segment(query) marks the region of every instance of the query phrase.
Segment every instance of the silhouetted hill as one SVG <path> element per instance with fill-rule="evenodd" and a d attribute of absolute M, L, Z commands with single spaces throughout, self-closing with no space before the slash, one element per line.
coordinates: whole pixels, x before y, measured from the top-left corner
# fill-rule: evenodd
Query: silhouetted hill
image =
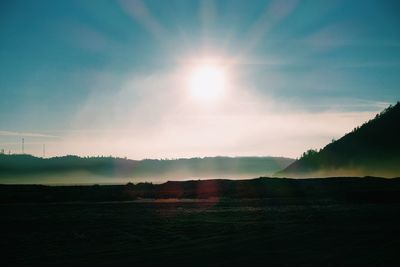
<path fill-rule="evenodd" d="M 148 159 L 139 161 L 120 158 L 104 157 L 92 157 L 84 158 L 73 156 L 56 157 L 47 159 L 39 158 L 29 155 L 0 155 L 0 183 L 70 183 L 117 182 L 116 178 L 123 179 L 128 179 L 135 178 L 139 181 L 157 181 L 161 182 L 172 179 L 207 178 L 249 178 L 270 175 L 279 170 L 287 166 L 295 160 L 287 158 L 265 157 L 213 157 L 167 160 L 156 160 Z M 99 181 L 93 180 L 93 178 L 99 178 L 104 180 Z"/>
<path fill-rule="evenodd" d="M 364 176 L 369 175 L 373 176 L 392 177 L 400 175 L 400 103 L 398 102 L 395 106 L 390 106 L 379 114 L 373 119 L 358 127 L 338 140 L 329 144 L 319 151 L 308 150 L 301 158 L 293 163 L 285 169 L 277 174 L 278 176 L 297 177 L 301 177 L 350 176 Z"/>

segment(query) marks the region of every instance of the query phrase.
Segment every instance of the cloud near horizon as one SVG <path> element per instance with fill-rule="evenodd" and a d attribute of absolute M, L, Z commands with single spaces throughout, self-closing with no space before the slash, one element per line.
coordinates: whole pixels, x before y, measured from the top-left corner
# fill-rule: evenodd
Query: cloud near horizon
<path fill-rule="evenodd" d="M 59 136 L 47 134 L 41 133 L 24 132 L 20 132 L 6 131 L 0 130 L 0 136 L 4 136 L 21 137 L 30 137 L 47 138 L 59 138 Z"/>

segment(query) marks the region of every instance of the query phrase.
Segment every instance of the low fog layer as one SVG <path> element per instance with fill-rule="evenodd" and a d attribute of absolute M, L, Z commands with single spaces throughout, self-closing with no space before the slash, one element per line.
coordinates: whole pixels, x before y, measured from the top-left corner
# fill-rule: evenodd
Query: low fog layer
<path fill-rule="evenodd" d="M 215 178 L 228 178 L 232 179 L 245 178 L 253 178 L 263 176 L 268 176 L 286 167 L 295 160 L 287 158 L 263 157 L 239 157 L 235 158 L 225 157 L 216 157 L 181 159 L 171 160 L 152 160 L 150 159 L 138 161 L 126 159 L 106 157 L 97 157 L 83 158 L 75 156 L 69 156 L 46 159 L 39 158 L 28 155 L 0 155 L 0 179 L 1 183 L 33 183 L 56 184 L 101 183 L 125 183 L 129 181 L 136 182 L 154 182 L 158 183 L 170 180 L 181 180 Z"/>

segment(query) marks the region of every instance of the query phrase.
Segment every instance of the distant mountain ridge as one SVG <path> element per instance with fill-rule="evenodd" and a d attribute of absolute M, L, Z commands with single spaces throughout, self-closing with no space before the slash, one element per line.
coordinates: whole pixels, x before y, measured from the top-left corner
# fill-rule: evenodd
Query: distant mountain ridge
<path fill-rule="evenodd" d="M 5 181 L 9 183 L 14 181 L 18 182 L 27 178 L 31 178 L 29 182 L 47 183 L 42 178 L 51 177 L 51 182 L 57 181 L 62 182 L 62 177 L 84 177 L 89 178 L 84 182 L 91 182 L 90 177 L 95 177 L 108 180 L 105 182 L 114 182 L 113 178 L 119 178 L 143 181 L 147 180 L 151 181 L 158 180 L 161 182 L 173 179 L 206 178 L 251 178 L 270 175 L 287 166 L 292 163 L 294 159 L 279 157 L 212 157 L 165 160 L 148 159 L 142 160 L 133 160 L 121 158 L 105 157 L 90 157 L 84 158 L 76 156 L 71 156 L 57 157 L 46 159 L 36 157 L 29 155 L 3 155 L 0 155 L 0 183 Z"/>
<path fill-rule="evenodd" d="M 400 175 L 400 103 L 398 102 L 394 106 L 390 106 L 383 111 L 374 118 L 355 129 L 338 140 L 327 145 L 319 151 L 308 150 L 301 158 L 276 174 L 277 176 L 294 177 L 316 177 L 339 176 L 369 176 L 395 177 Z"/>

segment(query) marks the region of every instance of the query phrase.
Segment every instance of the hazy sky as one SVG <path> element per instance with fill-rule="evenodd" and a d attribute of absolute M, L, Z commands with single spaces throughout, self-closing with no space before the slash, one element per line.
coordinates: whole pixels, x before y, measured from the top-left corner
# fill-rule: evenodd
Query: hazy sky
<path fill-rule="evenodd" d="M 242 0 L 194 1 L 186 0 L 110 1 L 15 0 L 1 2 L 0 10 L 0 147 L 15 153 L 21 153 L 21 137 L 25 138 L 25 152 L 42 155 L 42 144 L 46 144 L 47 156 L 69 154 L 126 156 L 132 158 L 160 158 L 225 155 L 268 155 L 297 157 L 307 148 L 319 148 L 334 138 L 338 138 L 388 105 L 399 100 L 400 64 L 400 4 L 396 1 L 373 0 L 358 1 Z M 200 97 L 193 94 L 193 74 L 200 65 L 215 66 L 223 71 L 223 92 L 217 96 Z"/>

